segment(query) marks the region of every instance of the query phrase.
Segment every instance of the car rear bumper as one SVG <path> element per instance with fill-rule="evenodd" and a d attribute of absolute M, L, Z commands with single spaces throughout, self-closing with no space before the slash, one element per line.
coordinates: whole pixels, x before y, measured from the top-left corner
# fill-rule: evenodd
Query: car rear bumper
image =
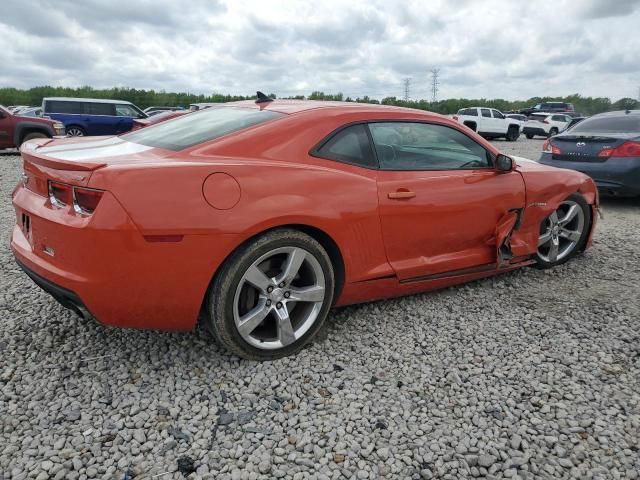
<path fill-rule="evenodd" d="M 562 160 L 553 160 L 551 153 L 543 153 L 540 158 L 539 162 L 546 165 L 579 171 L 591 177 L 596 184 L 600 193 L 604 195 L 625 196 L 635 196 L 640 195 L 640 158 L 630 158 L 612 157 L 603 162 L 581 162 Z"/>
<path fill-rule="evenodd" d="M 543 128 L 535 127 L 524 126 L 523 129 L 523 134 L 527 135 L 544 136 L 548 136 L 548 134 Z"/>
<path fill-rule="evenodd" d="M 35 282 L 65 306 L 85 316 L 93 316 L 101 323 L 112 326 L 169 330 L 190 330 L 195 326 L 208 287 L 214 273 L 236 243 L 235 235 L 188 235 L 173 237 L 173 241 L 151 241 L 141 233 L 115 198 L 106 191 L 92 217 L 81 217 L 63 209 L 54 209 L 46 198 L 20 186 L 14 191 L 13 202 L 16 213 L 16 223 L 12 231 L 11 248 L 17 262 Z"/>

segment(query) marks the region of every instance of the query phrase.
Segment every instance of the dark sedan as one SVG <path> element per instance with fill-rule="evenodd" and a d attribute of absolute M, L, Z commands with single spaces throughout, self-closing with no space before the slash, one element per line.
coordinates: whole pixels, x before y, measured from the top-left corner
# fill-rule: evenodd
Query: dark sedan
<path fill-rule="evenodd" d="M 640 196 L 640 110 L 628 110 L 600 114 L 586 119 L 564 132 L 549 139 L 544 143 L 540 163 L 557 167 L 576 170 L 591 176 L 595 181 L 601 194 L 621 196 Z"/>

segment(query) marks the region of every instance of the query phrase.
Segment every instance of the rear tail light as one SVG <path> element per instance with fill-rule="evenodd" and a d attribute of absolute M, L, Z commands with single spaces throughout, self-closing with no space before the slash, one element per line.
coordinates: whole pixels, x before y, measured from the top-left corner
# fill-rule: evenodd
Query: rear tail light
<path fill-rule="evenodd" d="M 543 153 L 561 154 L 562 153 L 560 148 L 555 145 L 552 144 L 550 140 L 546 140 L 543 144 L 542 151 L 543 149 Z"/>
<path fill-rule="evenodd" d="M 73 201 L 72 186 L 67 184 L 51 181 L 49 181 L 48 188 L 49 198 L 53 206 L 60 208 L 70 205 Z"/>
<path fill-rule="evenodd" d="M 105 191 L 89 188 L 73 186 L 68 184 L 53 181 L 49 181 L 48 186 L 49 198 L 52 205 L 57 208 L 63 208 L 72 205 L 75 212 L 84 215 L 91 215 L 95 210 L 104 192 Z"/>
<path fill-rule="evenodd" d="M 602 150 L 598 153 L 598 157 L 640 157 L 640 142 L 632 141 L 628 141 L 615 148 L 606 148 Z"/>
<path fill-rule="evenodd" d="M 541 120 L 541 123 L 545 124 L 549 124 L 550 123 L 546 120 Z"/>
<path fill-rule="evenodd" d="M 94 212 L 104 192 L 100 190 L 81 187 L 73 187 L 74 206 L 74 210 L 80 214 L 90 215 Z"/>

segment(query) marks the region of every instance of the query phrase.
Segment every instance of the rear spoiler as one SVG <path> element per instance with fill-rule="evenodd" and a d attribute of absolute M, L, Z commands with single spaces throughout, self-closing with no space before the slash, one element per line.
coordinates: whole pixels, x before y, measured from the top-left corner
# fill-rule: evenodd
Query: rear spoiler
<path fill-rule="evenodd" d="M 25 161 L 45 167 L 57 170 L 82 171 L 93 171 L 103 167 L 107 166 L 107 163 L 101 163 L 76 161 L 55 159 L 43 155 L 39 155 L 36 153 L 38 148 L 46 145 L 54 139 L 47 139 L 36 143 L 36 141 L 30 141 L 24 144 L 20 149 L 21 155 Z"/>

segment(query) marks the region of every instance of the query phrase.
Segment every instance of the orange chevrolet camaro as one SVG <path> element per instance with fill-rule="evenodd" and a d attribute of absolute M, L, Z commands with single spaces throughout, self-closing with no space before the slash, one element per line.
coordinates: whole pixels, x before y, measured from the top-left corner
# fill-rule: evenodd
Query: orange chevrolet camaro
<path fill-rule="evenodd" d="M 110 326 L 190 331 L 199 319 L 227 349 L 245 358 L 267 360 L 295 353 L 319 331 L 331 307 L 421 292 L 465 282 L 534 264 L 547 268 L 564 262 L 590 245 L 598 207 L 597 191 L 592 180 L 582 173 L 549 167 L 522 158 L 506 156 L 470 129 L 440 115 L 412 109 L 353 103 L 275 100 L 262 97 L 257 101 L 226 103 L 118 137 L 107 137 L 31 140 L 21 147 L 25 173 L 12 195 L 17 218 L 10 243 L 17 262 L 34 281 L 67 307 Z"/>

